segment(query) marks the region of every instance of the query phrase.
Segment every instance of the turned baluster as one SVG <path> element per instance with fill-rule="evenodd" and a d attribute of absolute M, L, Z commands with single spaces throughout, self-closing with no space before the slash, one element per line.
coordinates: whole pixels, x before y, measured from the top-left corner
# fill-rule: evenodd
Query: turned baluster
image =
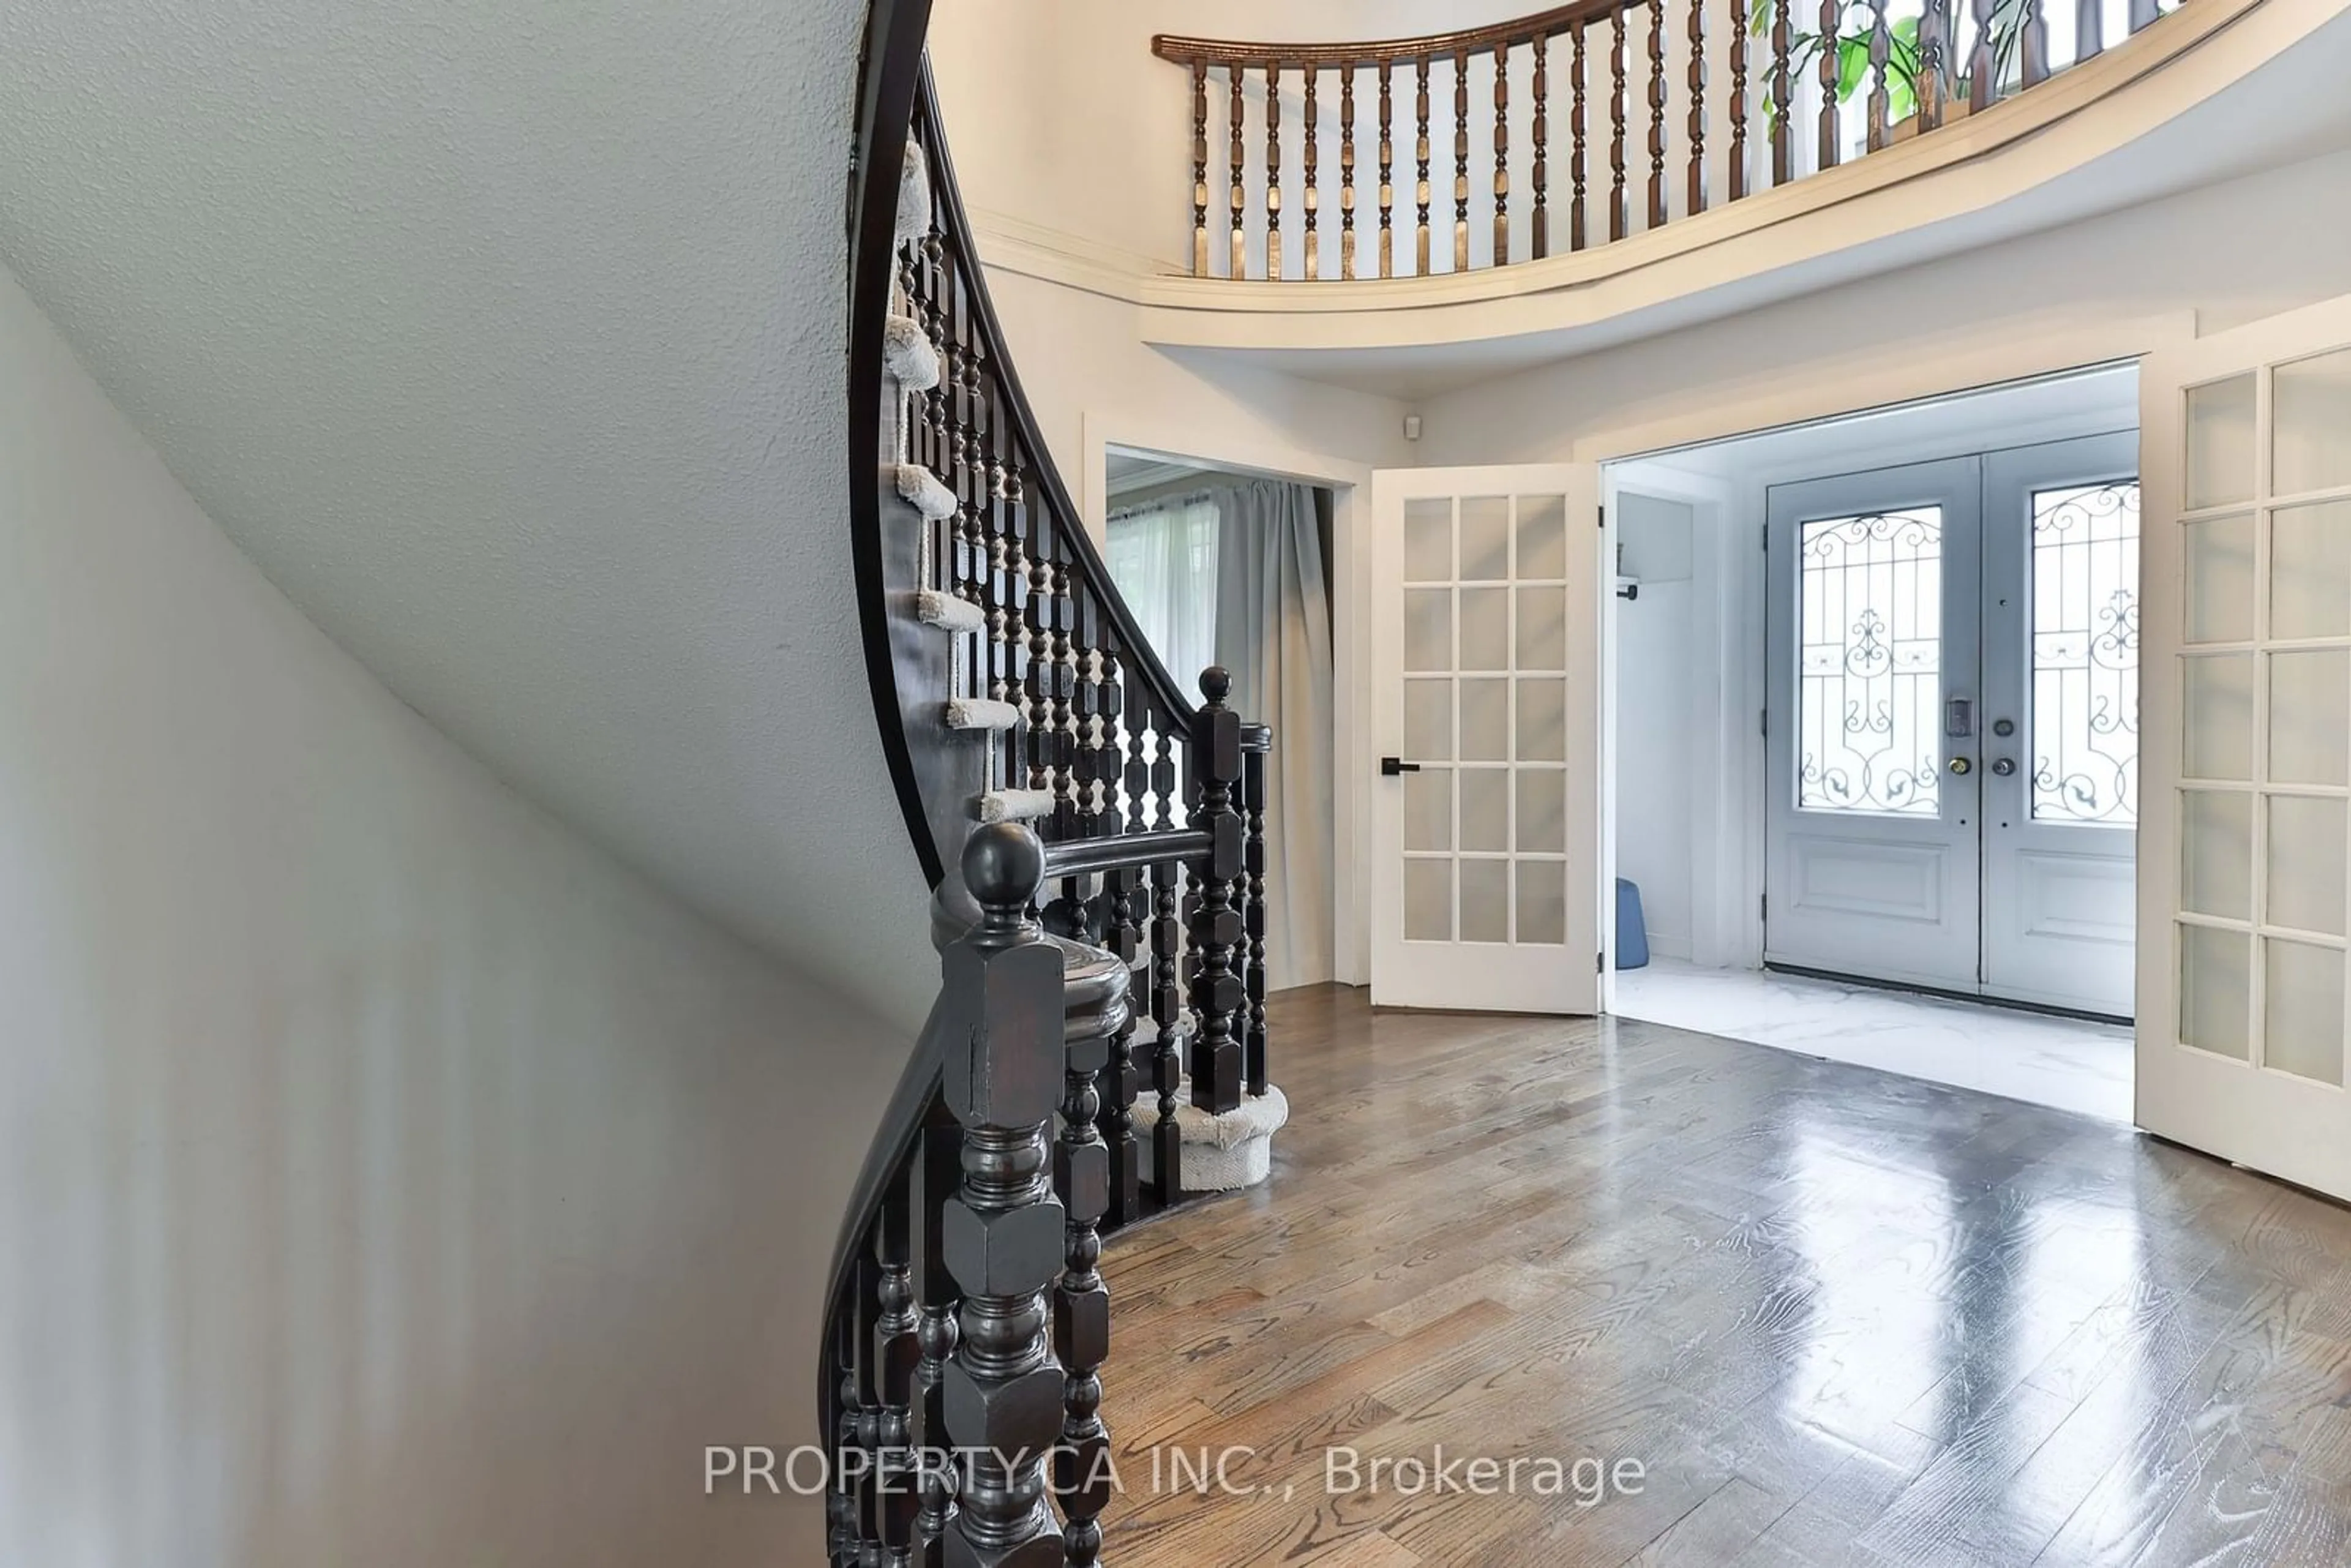
<path fill-rule="evenodd" d="M 902 1174 L 884 1200 L 876 1222 L 874 1245 L 877 1281 L 872 1360 L 879 1403 L 874 1451 L 876 1535 L 888 1561 L 904 1561 L 914 1546 L 921 1489 L 910 1472 L 910 1441 L 921 1323 L 913 1279 L 911 1176 Z"/>
<path fill-rule="evenodd" d="M 1243 1038 L 1243 1075 L 1249 1094 L 1261 1097 L 1268 1088 L 1267 1041 L 1267 819 L 1270 728 L 1261 724 L 1243 727 L 1241 799 L 1245 834 L 1243 862 L 1247 879 L 1243 909 L 1243 925 L 1248 946 L 1243 972 L 1249 1016 Z"/>
<path fill-rule="evenodd" d="M 1192 80 L 1194 193 L 1194 277 L 1208 277 L 1208 239 L 1207 218 L 1209 193 L 1207 180 L 1208 129 L 1207 67 L 1205 61 L 1195 61 L 1191 67 Z"/>
<path fill-rule="evenodd" d="M 2104 52 L 2103 18 L 2104 7 L 2102 0 L 2077 0 L 2075 63 L 2089 59 Z"/>
<path fill-rule="evenodd" d="M 1550 255 L 1548 223 L 1548 36 L 1538 34 L 1532 41 L 1533 65 L 1531 87 L 1533 102 L 1531 174 L 1533 204 L 1531 223 L 1531 256 L 1539 260 Z"/>
<path fill-rule="evenodd" d="M 1989 108 L 2000 97 L 1998 37 L 1996 28 L 1999 0 L 1974 0 L 1973 10 L 1978 37 L 1970 69 L 1970 112 L 1980 112 Z"/>
<path fill-rule="evenodd" d="M 1379 213 L 1378 248 L 1378 276 L 1384 278 L 1394 276 L 1394 248 L 1393 225 L 1395 204 L 1392 66 L 1384 59 L 1378 66 L 1379 172 L 1378 194 Z"/>
<path fill-rule="evenodd" d="M 1650 110 L 1647 142 L 1651 163 L 1648 185 L 1647 227 L 1656 228 L 1667 221 L 1667 91 L 1665 52 L 1667 0 L 1651 0 L 1649 12 L 1647 103 Z"/>
<path fill-rule="evenodd" d="M 1610 240 L 1624 239 L 1629 228 L 1626 163 L 1626 140 L 1628 111 L 1625 13 L 1621 7 L 1611 13 L 1611 142 Z"/>
<path fill-rule="evenodd" d="M 1819 117 L 1815 167 L 1823 171 L 1837 166 L 1840 160 L 1839 105 L 1838 97 L 1841 75 L 1841 57 L 1838 46 L 1840 19 L 1839 0 L 1821 0 L 1819 37 L 1827 41 L 1821 51 L 1818 71 L 1823 100 Z"/>
<path fill-rule="evenodd" d="M 1891 38 L 1885 5 L 1876 5 L 1867 47 L 1871 88 L 1866 101 L 1867 149 L 1872 152 L 1883 149 L 1890 140 L 1890 104 L 1889 67 Z"/>
<path fill-rule="evenodd" d="M 1355 132 L 1355 84 L 1353 66 L 1343 68 L 1341 93 L 1341 141 L 1340 154 L 1342 175 L 1341 211 L 1342 232 L 1340 251 L 1342 280 L 1353 280 L 1356 275 L 1357 152 Z"/>
<path fill-rule="evenodd" d="M 1227 705 L 1232 677 L 1220 666 L 1211 666 L 1199 679 L 1206 703 L 1195 714 L 1190 744 L 1195 791 L 1189 826 L 1210 834 L 1210 850 L 1189 866 L 1197 899 L 1188 931 L 1196 962 L 1190 995 L 1196 1030 L 1191 1051 L 1192 1101 L 1200 1109 L 1219 1113 L 1238 1109 L 1241 1100 L 1242 1043 L 1235 1026 L 1245 995 L 1233 959 L 1245 930 L 1234 894 L 1244 871 L 1244 823 L 1236 795 L 1242 773 L 1240 719 Z"/>
<path fill-rule="evenodd" d="M 1469 238 L 1469 102 L 1468 84 L 1469 52 L 1466 46 L 1456 53 L 1455 115 L 1456 125 L 1454 142 L 1456 169 L 1454 185 L 1455 211 L 1453 270 L 1458 273 L 1468 269 Z"/>
<path fill-rule="evenodd" d="M 2047 26 L 2043 0 L 2024 0 L 2024 7 L 2019 25 L 2021 35 L 2019 47 L 2022 87 L 2030 88 L 2046 80 L 2050 73 Z"/>
<path fill-rule="evenodd" d="M 1279 62 L 1269 62 L 1265 68 L 1267 137 L 1267 185 L 1265 205 L 1267 222 L 1265 277 L 1277 281 L 1286 275 L 1280 229 L 1281 209 L 1280 172 L 1280 68 Z"/>
<path fill-rule="evenodd" d="M 1228 128 L 1229 214 L 1230 218 L 1228 276 L 1236 280 L 1249 277 L 1247 254 L 1245 166 L 1246 162 L 1245 127 L 1244 67 L 1237 62 L 1228 67 L 1229 87 Z"/>
<path fill-rule="evenodd" d="M 1573 24 L 1571 134 L 1572 138 L 1572 162 L 1571 251 L 1581 251 L 1587 244 L 1587 97 L 1588 64 L 1585 23 L 1580 18 Z"/>
<path fill-rule="evenodd" d="M 1029 789 L 1053 790 L 1053 748 L 1050 738 L 1053 725 L 1056 667 L 1053 656 L 1055 578 L 1053 521 L 1040 510 L 1035 517 L 1036 534 L 1029 554 L 1025 614 L 1027 660 L 1021 695 L 1025 703 L 1021 730 L 1027 764 L 1020 782 Z"/>
<path fill-rule="evenodd" d="M 1318 68 L 1311 63 L 1303 67 L 1302 162 L 1302 227 L 1304 252 L 1304 277 L 1310 281 L 1321 278 L 1319 232 L 1319 147 Z"/>
<path fill-rule="evenodd" d="M 1054 1491 L 1064 1515 L 1065 1562 L 1075 1568 L 1097 1563 L 1102 1538 L 1098 1518 L 1110 1500 L 1112 1472 L 1106 1463 L 1108 1435 L 1099 1414 L 1102 1392 L 1099 1371 L 1109 1352 L 1109 1293 L 1097 1266 L 1101 1253 L 1100 1224 L 1110 1202 L 1109 1151 L 1095 1124 L 1102 1106 L 1098 1084 L 1116 1049 L 1122 1049 L 1129 1019 L 1126 974 L 1114 970 L 1110 992 L 1081 1016 L 1072 997 L 1059 1134 L 1055 1145 L 1054 1187 L 1065 1212 L 1063 1266 L 1053 1295 L 1053 1347 L 1064 1375 L 1061 1430 L 1052 1460 Z"/>
<path fill-rule="evenodd" d="M 1748 0 L 1729 0 L 1731 12 L 1729 45 L 1730 78 L 1728 113 L 1730 128 L 1729 200 L 1738 201 L 1749 193 L 1748 142 L 1749 24 Z"/>
<path fill-rule="evenodd" d="M 1493 136 L 1495 156 L 1492 266 L 1508 265 L 1510 251 L 1508 209 L 1510 188 L 1508 156 L 1510 138 L 1508 110 L 1509 55 L 1507 43 L 1497 43 L 1493 51 L 1495 78 L 1494 91 L 1495 116 Z"/>
<path fill-rule="evenodd" d="M 1691 0 L 1687 26 L 1690 51 L 1687 79 L 1689 88 L 1687 180 L 1686 214 L 1697 214 L 1708 206 L 1708 181 L 1705 157 L 1707 61 L 1706 0 Z"/>
<path fill-rule="evenodd" d="M 2158 0 L 2128 0 L 2126 15 L 2127 32 L 2134 36 L 2157 19 L 2158 15 Z"/>
<path fill-rule="evenodd" d="M 1793 85 L 1791 64 L 1792 32 L 1792 0 L 1774 0 L 1771 40 L 1772 57 L 1769 85 L 1771 106 L 1771 143 L 1773 187 L 1785 184 L 1793 178 L 1792 99 Z"/>
<path fill-rule="evenodd" d="M 1053 1192 L 1049 1133 L 1063 1083 L 1065 1010 L 1062 954 L 1026 914 L 1040 889 L 1045 860 L 1037 836 L 1015 822 L 977 828 L 967 841 L 962 865 L 966 884 L 984 912 L 978 925 L 946 953 L 946 994 L 961 1011 L 944 1067 L 944 1100 L 961 1127 L 961 1185 L 942 1217 L 946 1263 L 962 1290 L 958 1342 L 946 1373 L 945 1404 L 963 1482 L 946 1558 L 975 1563 L 1026 1562 L 1064 1540 L 1048 1500 L 1047 1456 L 1062 1433 L 1064 1378 L 1053 1353 L 1047 1301 L 1065 1249 L 1065 1212 Z"/>
<path fill-rule="evenodd" d="M 910 1284 L 917 1318 L 915 1334 L 919 1358 L 913 1375 L 906 1440 L 919 1468 L 913 1532 L 914 1563 L 935 1564 L 958 1513 L 956 1472 L 945 1459 L 954 1445 L 945 1416 L 947 1376 L 961 1335 L 956 1314 L 961 1298 L 946 1262 L 944 1216 L 959 1181 L 961 1132 L 942 1104 L 919 1133 L 908 1176 L 911 1209 L 915 1218 L 910 1251 Z"/>
<path fill-rule="evenodd" d="M 1430 63 L 1426 56 L 1416 60 L 1416 86 L 1417 233 L 1416 237 L 1416 276 L 1426 276 L 1431 268 L 1431 214 Z"/>
<path fill-rule="evenodd" d="M 1184 1009 L 1178 971 L 1182 937 L 1178 918 L 1177 869 L 1170 862 L 1160 862 L 1152 870 L 1151 969 L 1151 1011 L 1156 1032 L 1153 1050 L 1151 1084 L 1156 1094 L 1157 1115 L 1153 1142 L 1155 1188 L 1163 1205 L 1181 1197 L 1181 1144 L 1176 1112 L 1183 1071 L 1179 1024 Z M 1157 803 L 1155 830 L 1171 830 L 1177 777 L 1168 715 L 1155 712 L 1155 752 L 1149 775 Z"/>
<path fill-rule="evenodd" d="M 1917 69 L 1917 122 L 1920 131 L 1935 130 L 1943 123 L 1947 111 L 1951 53 L 1951 0 L 1926 0 L 1918 28 Z M 2085 4 L 2096 5 L 2099 0 L 2085 0 Z"/>
<path fill-rule="evenodd" d="M 1065 842 L 1081 836 L 1085 802 L 1080 797 L 1076 765 L 1081 735 L 1075 700 L 1081 668 L 1074 637 L 1077 627 L 1075 599 L 1071 590 L 1075 567 L 1067 539 L 1058 538 L 1050 602 L 1051 641 L 1049 650 L 1052 703 L 1047 737 L 1055 803 L 1051 818 L 1053 840 Z"/>

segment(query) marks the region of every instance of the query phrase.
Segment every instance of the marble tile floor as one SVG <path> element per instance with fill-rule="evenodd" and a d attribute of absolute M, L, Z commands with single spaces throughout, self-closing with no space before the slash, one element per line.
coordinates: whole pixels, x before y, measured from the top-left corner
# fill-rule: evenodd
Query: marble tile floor
<path fill-rule="evenodd" d="M 1755 971 L 1701 968 L 1682 961 L 1656 957 L 1646 967 L 1617 974 L 1614 1011 L 1622 1016 L 1872 1068 L 2125 1123 L 2133 1113 L 2133 1040 L 2127 1028 L 1815 978 Z"/>

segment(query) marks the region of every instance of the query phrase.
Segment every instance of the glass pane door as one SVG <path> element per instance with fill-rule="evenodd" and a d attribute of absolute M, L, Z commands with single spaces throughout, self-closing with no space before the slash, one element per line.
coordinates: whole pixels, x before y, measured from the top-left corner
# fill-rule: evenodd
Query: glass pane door
<path fill-rule="evenodd" d="M 1596 476 L 1587 465 L 1383 472 L 1374 482 L 1374 682 L 1380 705 L 1381 776 L 1374 784 L 1374 999 L 1401 1005 L 1587 1012 L 1598 1007 L 1598 556 Z"/>

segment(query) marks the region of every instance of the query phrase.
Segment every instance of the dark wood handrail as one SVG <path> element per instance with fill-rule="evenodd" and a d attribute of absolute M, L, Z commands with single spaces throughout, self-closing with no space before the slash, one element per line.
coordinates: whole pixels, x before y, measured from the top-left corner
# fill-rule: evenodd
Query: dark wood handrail
<path fill-rule="evenodd" d="M 1570 30 L 1578 22 L 1587 23 L 1645 4 L 1646 0 L 1581 0 L 1577 3 L 1483 26 L 1411 37 L 1334 44 L 1243 42 L 1162 34 L 1153 37 L 1152 51 L 1159 58 L 1185 66 L 1260 68 L 1270 64 L 1284 68 L 1346 68 L 1454 57 L 1465 50 L 1473 55 L 1514 47 Z"/>

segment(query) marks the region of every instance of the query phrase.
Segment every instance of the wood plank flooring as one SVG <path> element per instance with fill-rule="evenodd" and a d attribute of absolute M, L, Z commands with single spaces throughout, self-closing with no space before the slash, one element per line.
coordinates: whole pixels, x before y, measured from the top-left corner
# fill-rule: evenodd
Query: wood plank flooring
<path fill-rule="evenodd" d="M 1113 1568 L 1231 1568 L 1259 1563 L 1522 1568 L 1639 1563 L 1771 1567 L 2351 1563 L 2351 1211 L 2102 1122 L 1635 1021 L 1373 1013 L 1357 990 L 1322 987 L 1273 998 L 1274 1072 L 1296 1108 L 1270 1184 L 1124 1233 L 1107 1252 L 1115 1343 L 1103 1377 L 1123 1491 L 1104 1521 Z M 1494 1460 L 1486 1488 L 1460 1464 L 1444 1490 L 1407 1466 L 1369 1490 L 1373 1460 Z M 1575 1460 L 1642 1465 L 1637 1491 L 1578 1484 Z M 1201 1455 L 1226 1457 L 1224 1485 L 1194 1481 Z"/>

